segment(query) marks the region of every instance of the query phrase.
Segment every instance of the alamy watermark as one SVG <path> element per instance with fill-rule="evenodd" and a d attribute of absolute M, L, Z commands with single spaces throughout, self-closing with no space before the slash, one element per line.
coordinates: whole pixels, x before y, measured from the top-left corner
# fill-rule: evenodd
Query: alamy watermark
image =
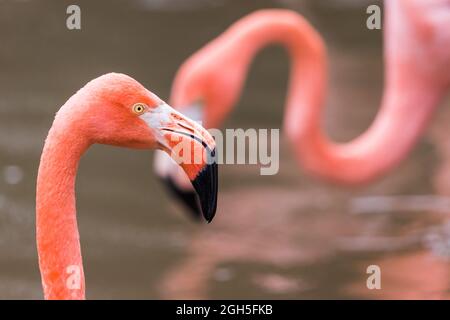
<path fill-rule="evenodd" d="M 76 265 L 68 265 L 66 269 L 67 276 L 66 283 L 66 287 L 70 290 L 80 290 L 81 288 L 81 270 L 80 266 Z"/>
<path fill-rule="evenodd" d="M 68 16 L 66 20 L 66 25 L 67 29 L 72 30 L 80 30 L 81 28 L 81 8 L 77 5 L 69 5 L 66 10 L 66 13 Z"/>
<path fill-rule="evenodd" d="M 367 278 L 366 285 L 369 290 L 373 290 L 375 289 L 380 290 L 381 288 L 381 268 L 377 265 L 369 265 L 366 270 L 366 273 L 371 275 Z"/>
<path fill-rule="evenodd" d="M 216 163 L 221 164 L 238 164 L 261 165 L 260 172 L 261 175 L 274 175 L 278 173 L 279 169 L 279 149 L 280 139 L 279 129 L 258 129 L 250 128 L 245 130 L 240 129 L 226 129 L 222 131 L 218 129 L 210 129 L 208 130 L 215 140 L 215 146 L 214 153 L 209 152 L 205 152 L 205 148 L 200 148 L 197 139 L 189 140 L 183 139 L 183 136 L 175 135 L 170 135 L 170 144 L 173 145 L 170 156 L 179 164 L 183 163 L 186 164 Z"/>
<path fill-rule="evenodd" d="M 79 5 L 72 4 L 67 7 L 66 12 L 68 16 L 66 20 L 66 25 L 67 29 L 72 30 L 81 30 L 81 9 Z M 381 7 L 374 4 L 367 7 L 366 12 L 369 16 L 366 21 L 366 27 L 370 30 L 380 30 L 382 26 Z"/>
<path fill-rule="evenodd" d="M 367 7 L 366 12 L 369 16 L 366 21 L 366 27 L 370 30 L 380 30 L 382 25 L 381 8 L 377 5 L 371 5 Z"/>

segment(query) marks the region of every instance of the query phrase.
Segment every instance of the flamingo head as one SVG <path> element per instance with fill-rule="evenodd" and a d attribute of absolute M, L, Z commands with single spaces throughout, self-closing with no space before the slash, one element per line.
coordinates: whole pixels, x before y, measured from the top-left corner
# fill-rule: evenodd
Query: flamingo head
<path fill-rule="evenodd" d="M 243 51 L 235 49 L 225 36 L 220 36 L 186 60 L 177 72 L 172 89 L 170 101 L 180 112 L 201 123 L 207 128 L 218 128 L 231 111 L 240 95 L 245 77 L 248 59 L 235 57 Z M 154 164 L 156 173 L 168 187 L 169 191 L 183 203 L 194 218 L 199 218 L 201 211 L 197 197 L 185 173 L 176 165 L 172 159 L 162 152 L 156 152 Z"/>
<path fill-rule="evenodd" d="M 112 74 L 102 76 L 85 85 L 85 90 L 81 90 L 77 96 L 88 102 L 84 104 L 84 108 L 77 108 L 78 113 L 62 108 L 57 117 L 69 111 L 71 117 L 77 117 L 77 113 L 82 115 L 82 120 L 76 123 L 82 123 L 83 132 L 89 132 L 90 143 L 99 143 L 141 149 L 159 149 L 171 156 L 182 170 L 198 196 L 200 208 L 205 219 L 210 222 L 215 214 L 217 203 L 217 165 L 215 161 L 215 142 L 211 135 L 200 125 L 175 110 L 132 78 L 122 74 Z"/>

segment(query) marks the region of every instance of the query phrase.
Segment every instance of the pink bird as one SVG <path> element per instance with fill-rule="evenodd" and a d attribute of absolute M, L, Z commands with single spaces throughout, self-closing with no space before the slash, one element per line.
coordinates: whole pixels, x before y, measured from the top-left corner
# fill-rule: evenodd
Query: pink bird
<path fill-rule="evenodd" d="M 85 299 L 85 286 L 81 252 L 76 217 L 75 188 L 75 178 L 80 158 L 91 145 L 97 143 L 139 149 L 161 149 L 174 156 L 179 156 L 172 151 L 182 143 L 192 149 L 183 149 L 183 152 L 191 151 L 191 160 L 196 155 L 202 155 L 201 161 L 185 161 L 180 164 L 199 196 L 204 216 L 210 222 L 215 215 L 217 200 L 217 164 L 211 160 L 215 152 L 215 143 L 210 134 L 199 125 L 173 109 L 154 94 L 133 79 L 125 75 L 111 73 L 92 80 L 69 99 L 61 108 L 56 116 L 45 143 L 38 172 L 36 204 L 36 224 L 38 256 L 45 299 Z"/>
<path fill-rule="evenodd" d="M 384 92 L 380 109 L 375 120 L 363 134 L 350 142 L 339 144 L 329 140 L 321 127 L 321 118 L 327 86 L 327 58 L 325 46 L 318 32 L 300 15 L 290 10 L 263 10 L 252 13 L 236 22 L 223 33 L 185 61 L 175 77 L 171 99 L 172 104 L 183 113 L 193 115 L 197 113 L 195 120 L 202 120 L 206 128 L 217 128 L 221 125 L 239 99 L 251 62 L 259 51 L 269 45 L 280 44 L 288 51 L 291 61 L 291 73 L 284 118 L 284 129 L 300 165 L 310 172 L 333 181 L 345 184 L 355 184 L 369 182 L 393 168 L 408 154 L 423 132 L 434 110 L 444 97 L 450 86 L 450 4 L 450 0 L 386 0 L 384 34 L 385 79 Z M 156 171 L 195 213 L 199 212 L 198 205 L 184 174 L 172 164 L 170 159 L 158 153 L 155 163 Z M 199 110 L 195 105 L 200 105 L 204 110 Z"/>

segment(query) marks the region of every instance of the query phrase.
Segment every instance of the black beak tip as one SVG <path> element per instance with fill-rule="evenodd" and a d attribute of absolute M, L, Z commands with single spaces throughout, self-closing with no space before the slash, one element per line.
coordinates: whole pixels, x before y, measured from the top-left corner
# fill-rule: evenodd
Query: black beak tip
<path fill-rule="evenodd" d="M 203 215 L 207 222 L 210 223 L 213 219 L 215 215 L 217 207 L 218 180 L 218 167 L 216 162 L 207 165 L 202 169 L 198 175 L 192 182 L 193 185 L 198 195 Z"/>
<path fill-rule="evenodd" d="M 200 221 L 202 214 L 207 223 L 211 223 L 216 213 L 217 206 L 218 184 L 218 166 L 215 160 L 215 150 L 213 149 L 210 153 L 210 159 L 215 161 L 208 161 L 208 164 L 203 167 L 194 180 L 191 181 L 195 191 L 181 189 L 170 176 L 168 176 L 160 179 L 167 187 L 172 194 L 181 201 L 188 210 L 192 218 L 197 221 Z"/>

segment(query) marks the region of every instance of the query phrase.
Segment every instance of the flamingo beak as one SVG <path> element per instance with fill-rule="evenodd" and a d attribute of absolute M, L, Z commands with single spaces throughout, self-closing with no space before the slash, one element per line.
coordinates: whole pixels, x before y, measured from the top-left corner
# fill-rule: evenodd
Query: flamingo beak
<path fill-rule="evenodd" d="M 192 184 L 184 171 L 166 152 L 156 149 L 154 159 L 154 172 L 167 189 L 170 194 L 184 205 L 187 210 L 186 211 L 194 220 L 199 221 L 202 216 L 202 209 L 196 192 L 194 189 Z"/>
<path fill-rule="evenodd" d="M 216 160 L 215 142 L 211 135 L 199 124 L 183 115 L 166 104 L 162 104 L 140 116 L 154 131 L 160 148 L 168 154 L 182 169 L 190 181 L 194 189 L 198 196 L 198 202 L 193 202 L 200 206 L 202 214 L 207 221 L 211 222 L 215 215 L 217 204 L 218 182 L 218 168 Z"/>

